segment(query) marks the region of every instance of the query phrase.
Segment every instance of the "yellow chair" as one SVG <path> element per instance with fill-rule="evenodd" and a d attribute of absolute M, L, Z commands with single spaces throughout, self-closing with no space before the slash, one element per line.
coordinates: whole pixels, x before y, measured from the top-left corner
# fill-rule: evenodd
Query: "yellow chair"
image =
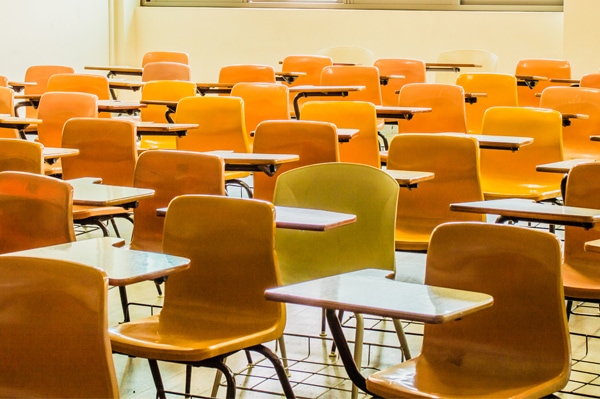
<path fill-rule="evenodd" d="M 25 81 L 35 83 L 35 85 L 27 85 L 24 89 L 24 94 L 28 95 L 39 94 L 44 94 L 47 90 L 47 86 L 49 77 L 55 74 L 75 73 L 73 67 L 61 65 L 34 65 L 29 67 L 28 67 L 25 73 Z M 38 114 L 36 108 L 30 106 L 26 107 L 26 117 L 36 118 Z"/>
<path fill-rule="evenodd" d="M 450 50 L 439 53 L 437 58 L 437 62 L 442 63 L 467 63 L 481 65 L 481 67 L 461 67 L 459 72 L 454 72 L 444 71 L 436 72 L 435 78 L 435 82 L 438 83 L 455 84 L 458 73 L 483 72 L 495 72 L 497 67 L 498 57 L 495 53 L 486 50 L 472 49 L 459 49 L 455 50 Z"/>
<path fill-rule="evenodd" d="M 72 203 L 73 189 L 71 185 L 58 179 L 41 175 L 23 172 L 11 171 L 2 171 L 0 175 L 0 222 L 3 227 L 0 231 L 0 253 L 5 253 L 70 242 L 75 240 L 72 216 Z"/>
<path fill-rule="evenodd" d="M 14 92 L 11 88 L 5 87 L 0 86 L 0 114 L 9 115 L 14 116 Z M 0 128 L 0 138 L 20 138 L 19 132 L 16 129 Z"/>
<path fill-rule="evenodd" d="M 426 83 L 426 66 L 424 61 L 415 59 L 393 58 L 381 58 L 374 61 L 374 66 L 377 67 L 381 76 L 391 76 L 393 75 L 404 76 L 404 78 L 391 78 L 386 84 L 381 86 L 382 104 L 386 106 L 398 106 L 398 92 L 405 84 L 412 83 Z"/>
<path fill-rule="evenodd" d="M 316 55 L 326 56 L 330 57 L 334 63 L 362 65 L 372 65 L 375 58 L 373 52 L 366 48 L 358 46 L 331 46 L 333 47 L 324 48 L 317 51 Z"/>
<path fill-rule="evenodd" d="M 450 223 L 439 226 L 434 232 L 427 257 L 425 283 L 430 285 L 488 293 L 494 297 L 494 306 L 454 322 L 424 325 L 422 352 L 415 358 L 370 375 L 367 380 L 367 389 L 374 395 L 384 398 L 536 398 L 545 397 L 565 387 L 569 380 L 571 356 L 569 332 L 565 315 L 560 266 L 561 254 L 559 239 L 552 234 L 523 227 L 480 223 Z"/>
<path fill-rule="evenodd" d="M 154 376 L 159 376 L 157 360 L 186 364 L 188 368 L 202 366 L 217 368 L 227 376 L 227 397 L 235 398 L 235 384 L 229 370 L 224 363 L 227 356 L 243 349 L 257 351 L 266 356 L 274 365 L 286 396 L 294 397 L 284 369 L 278 357 L 262 344 L 280 338 L 285 327 L 285 305 L 264 299 L 264 290 L 281 284 L 274 241 L 275 229 L 273 205 L 263 201 L 207 195 L 183 195 L 170 202 L 165 221 L 163 248 L 164 253 L 186 257 L 191 260 L 190 268 L 182 272 L 170 275 L 165 284 L 166 292 L 161 314 L 108 328 L 114 352 L 148 359 Z M 165 392 L 160 378 L 156 378 L 157 397 L 164 397 Z M 189 387 L 189 376 L 185 386 Z"/>
<path fill-rule="evenodd" d="M 346 128 L 359 129 L 359 133 L 347 143 L 341 143 L 339 147 L 341 161 L 359 163 L 379 168 L 381 166 L 377 127 L 377 119 L 375 107 L 372 103 L 359 101 L 309 101 L 302 107 L 301 120 L 327 122 L 335 124 L 337 128 Z"/>
<path fill-rule="evenodd" d="M 435 176 L 433 180 L 422 183 L 415 190 L 401 189 L 399 193 L 395 227 L 395 249 L 403 251 L 427 251 L 432 231 L 440 224 L 452 221 L 484 221 L 486 216 L 450 211 L 450 203 L 477 201 L 483 200 L 479 168 L 480 155 L 477 141 L 473 138 L 440 134 L 401 134 L 392 139 L 389 150 L 387 168 L 392 169 L 434 172 Z"/>
<path fill-rule="evenodd" d="M 564 159 L 586 158 L 591 160 L 600 159 L 600 147 L 590 143 L 590 136 L 600 134 L 600 89 L 589 88 L 585 87 L 548 87 L 542 93 L 540 101 L 540 107 L 553 109 L 563 113 L 576 113 L 589 115 L 589 119 L 583 120 L 571 119 L 569 125 L 563 128 L 563 143 Z"/>
<path fill-rule="evenodd" d="M 141 100 L 157 100 L 178 101 L 184 97 L 195 96 L 196 92 L 196 87 L 195 83 L 188 81 L 166 80 L 159 80 L 155 81 L 150 81 L 145 84 L 141 91 Z M 143 136 L 140 142 L 140 148 L 149 149 L 155 149 L 159 148 L 166 149 L 176 149 L 175 137 Z M 167 107 L 162 105 L 148 105 L 147 107 L 140 110 L 140 119 L 144 122 L 150 122 L 167 123 L 166 115 Z"/>
<path fill-rule="evenodd" d="M 144 53 L 142 60 L 142 67 L 146 66 L 146 64 L 153 62 L 174 62 L 184 64 L 189 64 L 189 57 L 188 53 L 179 51 L 152 51 Z"/>
<path fill-rule="evenodd" d="M 404 85 L 400 91 L 398 98 L 398 105 L 408 107 L 427 107 L 432 109 L 432 111 L 415 115 L 409 120 L 402 119 L 398 120 L 398 133 L 429 133 L 450 132 L 467 133 L 464 90 L 461 86 L 438 83 L 413 83 Z"/>
<path fill-rule="evenodd" d="M 290 120 L 288 121 L 263 121 L 256 127 L 254 146 L 254 152 L 261 153 L 286 154 L 294 154 L 299 155 L 299 161 L 282 164 L 273 176 L 268 176 L 263 173 L 254 174 L 254 185 L 253 198 L 260 199 L 272 202 L 274 189 L 278 176 L 286 171 L 300 167 L 320 163 L 335 162 L 339 161 L 338 139 L 335 125 L 326 122 Z"/>
<path fill-rule="evenodd" d="M 40 143 L 31 141 L 14 138 L 0 138 L 0 171 L 17 171 L 38 174 L 42 174 L 44 162 L 43 157 L 43 147 Z"/>
<path fill-rule="evenodd" d="M 157 80 L 170 80 L 191 81 L 191 68 L 189 65 L 180 63 L 162 61 L 164 62 L 151 62 L 144 65 L 142 75 L 142 81 L 147 82 Z"/>
<path fill-rule="evenodd" d="M 320 85 L 322 68 L 333 65 L 332 57 L 316 55 L 308 55 L 300 54 L 298 55 L 289 55 L 284 58 L 282 62 L 282 72 L 303 72 L 307 75 L 298 77 L 297 77 L 292 84 L 284 83 L 289 87 L 304 85 Z M 291 92 L 289 102 L 290 106 L 290 110 L 293 110 L 293 100 L 296 94 Z M 300 109 L 307 99 L 305 98 L 301 98 L 298 102 Z"/>
<path fill-rule="evenodd" d="M 0 258 L 5 284 L 0 294 L 0 300 L 3 304 L 0 313 L 0 351 L 11 358 L 0 365 L 0 395 L 4 397 L 119 398 L 119 393 L 107 327 L 107 301 L 108 279 L 102 270 L 74 263 L 49 259 L 9 256 Z"/>
<path fill-rule="evenodd" d="M 530 76 L 537 76 L 547 78 L 560 78 L 571 79 L 571 66 L 568 60 L 540 59 L 523 59 L 518 61 L 516 68 L 515 75 Z M 519 106 L 529 106 L 538 107 L 540 99 L 535 94 L 540 93 L 547 87 L 552 86 L 561 86 L 570 85 L 567 83 L 557 83 L 546 80 L 540 80 L 532 89 L 527 86 L 518 86 L 518 102 Z"/>
<path fill-rule="evenodd" d="M 595 88 L 600 89 L 600 73 L 590 73 L 582 75 L 580 81 L 579 85 L 580 87 L 584 87 Z"/>
<path fill-rule="evenodd" d="M 218 80 L 219 83 L 226 83 L 233 84 L 243 82 L 258 82 L 275 83 L 276 81 L 274 68 L 270 65 L 254 64 L 238 64 L 234 65 L 225 65 L 220 68 Z"/>
<path fill-rule="evenodd" d="M 476 102 L 465 106 L 466 112 L 467 132 L 474 134 L 481 134 L 483 117 L 486 110 L 493 106 L 518 106 L 517 87 L 517 81 L 515 75 L 495 73 L 474 73 L 463 73 L 459 74 L 456 80 L 456 84 L 462 87 L 466 93 L 485 93 L 485 96 L 476 98 Z"/>
<path fill-rule="evenodd" d="M 560 186 L 562 177 L 559 173 L 536 172 L 536 166 L 547 163 L 563 161 L 562 127 L 562 115 L 557 111 L 547 109 L 523 107 L 493 107 L 488 109 L 484 115 L 482 130 L 482 134 L 502 136 L 517 136 L 533 138 L 533 143 L 522 148 L 515 152 L 496 150 L 484 150 L 481 154 L 481 181 L 485 199 L 522 198 L 538 201 L 554 199 L 561 196 Z"/>

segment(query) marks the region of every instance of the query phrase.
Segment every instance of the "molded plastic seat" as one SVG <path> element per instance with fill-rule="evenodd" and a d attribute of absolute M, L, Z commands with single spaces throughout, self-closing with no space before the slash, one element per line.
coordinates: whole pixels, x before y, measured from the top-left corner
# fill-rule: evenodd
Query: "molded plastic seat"
<path fill-rule="evenodd" d="M 600 73 L 590 73 L 582 75 L 580 81 L 579 85 L 580 87 L 584 87 L 595 88 L 600 89 Z"/>
<path fill-rule="evenodd" d="M 421 354 L 415 358 L 370 375 L 367 380 L 367 387 L 375 396 L 386 398 L 410 397 L 429 398 L 540 398 L 561 390 L 569 381 L 571 356 L 569 332 L 565 315 L 560 266 L 561 254 L 559 239 L 550 233 L 523 227 L 481 223 L 450 223 L 439 226 L 433 233 L 427 258 L 425 284 L 481 292 L 493 295 L 493 306 L 454 322 L 425 325 Z"/>
<path fill-rule="evenodd" d="M 378 168 L 381 166 L 377 128 L 377 119 L 375 107 L 372 103 L 360 101 L 310 101 L 303 106 L 300 119 L 310 121 L 317 121 L 333 123 L 338 128 L 346 128 L 359 129 L 359 133 L 348 142 L 339 144 L 340 157 L 340 161 L 345 162 L 353 162 L 373 166 Z"/>
<path fill-rule="evenodd" d="M 11 88 L 5 87 L 0 86 L 0 114 L 9 115 L 14 116 L 14 92 Z M 0 128 L 0 138 L 20 138 L 19 132 L 16 129 Z"/>
<path fill-rule="evenodd" d="M 174 62 L 184 64 L 189 64 L 189 57 L 188 53 L 179 51 L 152 51 L 144 53 L 142 60 L 142 67 L 146 66 L 146 64 L 154 62 Z"/>
<path fill-rule="evenodd" d="M 339 161 L 338 137 L 335 125 L 327 122 L 305 121 L 291 120 L 287 121 L 264 121 L 257 126 L 255 134 L 254 152 L 261 153 L 284 154 L 294 154 L 299 155 L 299 161 L 281 165 L 273 176 L 268 176 L 263 173 L 254 174 L 254 198 L 273 202 L 273 193 L 278 176 L 286 171 L 300 167 L 320 163 L 335 162 Z"/>
<path fill-rule="evenodd" d="M 70 184 L 61 180 L 41 175 L 23 172 L 5 171 L 0 173 L 0 223 L 3 227 L 0 231 L 0 253 L 5 253 L 58 244 L 68 243 L 75 240 L 72 216 L 72 203 L 73 189 Z"/>
<path fill-rule="evenodd" d="M 518 106 L 517 85 L 517 81 L 515 75 L 495 73 L 477 73 L 461 73 L 456 80 L 456 84 L 463 87 L 464 91 L 470 93 L 485 93 L 485 96 L 477 98 L 475 103 L 465 105 L 467 127 L 468 133 L 476 134 L 480 134 L 482 129 L 483 116 L 486 110 L 493 106 Z"/>
<path fill-rule="evenodd" d="M 393 58 L 381 58 L 374 61 L 374 66 L 377 67 L 381 76 L 391 76 L 393 75 L 404 76 L 404 78 L 390 78 L 387 84 L 381 86 L 382 104 L 386 106 L 398 106 L 398 92 L 405 84 L 412 83 L 426 83 L 426 66 L 424 61 L 415 59 Z"/>
<path fill-rule="evenodd" d="M 238 64 L 234 65 L 226 65 L 220 68 L 218 80 L 219 83 L 228 83 L 233 84 L 243 82 L 258 82 L 275 83 L 276 81 L 274 68 L 270 65 L 254 64 Z"/>
<path fill-rule="evenodd" d="M 542 96 L 540 100 L 540 107 L 553 109 L 563 113 L 587 114 L 590 118 L 585 120 L 571 119 L 569 126 L 564 127 L 562 136 L 563 144 L 564 158 L 568 159 L 585 158 L 594 160 L 600 158 L 600 147 L 590 142 L 590 135 L 600 135 L 600 89 L 581 87 L 549 87 L 542 92 Z"/>
<path fill-rule="evenodd" d="M 0 75 L 0 87 L 8 87 L 8 78 L 6 76 Z"/>
<path fill-rule="evenodd" d="M 147 82 L 157 80 L 172 80 L 191 81 L 191 67 L 186 64 L 164 61 L 166 62 L 151 62 L 144 65 L 142 76 L 142 81 Z"/>
<path fill-rule="evenodd" d="M 102 270 L 75 263 L 47 259 L 8 256 L 0 258 L 0 265 L 5 283 L 0 293 L 0 300 L 3 304 L 0 311 L 0 350 L 6 355 L 10 354 L 10 361 L 3 361 L 0 367 L 0 395 L 4 397 L 87 398 L 119 398 L 119 393 L 107 327 L 107 302 L 108 278 Z"/>
<path fill-rule="evenodd" d="M 480 72 L 495 72 L 497 67 L 498 57 L 495 53 L 486 50 L 468 49 L 460 49 L 456 50 L 451 50 L 442 52 L 438 54 L 437 62 L 442 63 L 469 63 L 479 65 L 482 67 L 461 67 L 459 73 L 453 72 L 446 71 L 436 72 L 435 79 L 436 83 L 455 84 L 458 74 L 461 73 Z"/>
<path fill-rule="evenodd" d="M 523 198 L 539 201 L 561 197 L 560 187 L 562 176 L 556 173 L 536 172 L 536 166 L 547 163 L 563 161 L 562 126 L 562 115 L 557 111 L 539 108 L 517 107 L 493 107 L 488 109 L 484 115 L 482 133 L 487 135 L 533 137 L 533 143 L 523 147 L 518 151 L 513 152 L 501 150 L 484 150 L 481 154 L 481 170 L 482 188 L 485 199 L 516 198 Z"/>
<path fill-rule="evenodd" d="M 62 92 L 77 92 L 88 93 L 96 95 L 99 100 L 110 100 L 110 94 L 108 79 L 104 76 L 100 75 L 67 73 L 68 74 L 56 74 L 49 77 L 48 81 L 47 92 L 53 92 L 57 91 Z"/>
<path fill-rule="evenodd" d="M 415 115 L 409 120 L 402 119 L 398 120 L 398 133 L 427 133 L 450 132 L 467 133 L 464 91 L 462 87 L 455 85 L 436 83 L 412 83 L 404 85 L 400 91 L 398 99 L 398 105 L 408 107 L 427 107 L 432 109 L 432 111 Z"/>
<path fill-rule="evenodd" d="M 289 87 L 304 85 L 320 85 L 322 68 L 333 65 L 332 57 L 317 55 L 287 55 L 282 62 L 282 72 L 303 72 L 307 75 L 297 77 L 292 84 L 284 83 Z M 290 97 L 289 102 L 291 111 L 293 108 L 293 100 L 297 93 L 290 93 Z M 305 98 L 301 98 L 298 102 L 300 109 L 307 99 Z"/>
<path fill-rule="evenodd" d="M 223 362 L 230 353 L 245 349 L 256 350 L 266 355 L 274 364 L 286 395 L 294 397 L 282 365 L 278 358 L 262 344 L 282 337 L 285 324 L 285 305 L 264 299 L 265 290 L 280 284 L 274 240 L 275 228 L 273 204 L 257 200 L 204 195 L 186 195 L 175 198 L 170 204 L 166 215 L 163 242 L 163 252 L 188 258 L 191 262 L 190 269 L 168 276 L 163 308 L 160 314 L 109 328 L 113 352 L 149 359 L 153 374 L 158 371 L 157 360 L 217 368 L 228 377 L 228 397 L 235 397 L 235 385 L 228 369 Z M 164 397 L 160 377 L 156 382 L 158 397 Z"/>
<path fill-rule="evenodd" d="M 438 134 L 401 134 L 392 139 L 389 150 L 387 168 L 392 169 L 434 172 L 435 176 L 432 180 L 421 183 L 417 189 L 400 189 L 395 227 L 395 250 L 416 251 L 427 251 L 432 231 L 440 224 L 452 221 L 485 221 L 485 215 L 456 212 L 450 210 L 450 203 L 477 201 L 483 200 L 479 169 L 480 152 L 477 141 L 471 137 L 453 136 Z"/>
<path fill-rule="evenodd" d="M 27 68 L 24 78 L 25 82 L 37 83 L 34 85 L 28 85 L 24 87 L 24 94 L 28 95 L 35 94 L 44 94 L 47 90 L 48 79 L 53 75 L 57 74 L 74 73 L 74 68 L 62 65 L 34 65 Z M 30 106 L 26 107 L 26 116 L 29 117 L 36 118 L 38 114 L 37 109 Z"/>
<path fill-rule="evenodd" d="M 43 147 L 40 143 L 31 141 L 14 138 L 2 138 L 0 141 L 0 171 L 17 171 L 38 174 L 43 174 Z"/>
<path fill-rule="evenodd" d="M 523 59 L 518 61 L 516 68 L 515 75 L 534 76 L 549 78 L 560 78 L 571 79 L 571 66 L 568 60 L 540 59 Z M 546 80 L 541 80 L 532 88 L 525 86 L 518 86 L 518 100 L 519 106 L 527 106 L 538 107 L 540 102 L 540 98 L 536 97 L 536 93 L 541 93 L 546 87 L 553 86 L 568 86 L 568 83 L 557 83 Z"/>
<path fill-rule="evenodd" d="M 367 101 L 377 105 L 382 105 L 382 100 L 378 68 L 372 65 L 350 66 L 338 66 L 334 65 L 323 68 L 321 75 L 321 85 L 354 85 L 365 86 L 364 90 L 349 92 L 347 96 L 342 99 L 352 101 Z M 339 97 L 332 97 L 333 101 L 340 101 Z"/>
<path fill-rule="evenodd" d="M 358 46 L 331 46 L 333 47 L 324 48 L 317 51 L 317 55 L 319 55 L 331 57 L 334 63 L 352 64 L 361 65 L 372 65 L 374 61 L 375 57 L 372 51 L 366 48 Z"/>

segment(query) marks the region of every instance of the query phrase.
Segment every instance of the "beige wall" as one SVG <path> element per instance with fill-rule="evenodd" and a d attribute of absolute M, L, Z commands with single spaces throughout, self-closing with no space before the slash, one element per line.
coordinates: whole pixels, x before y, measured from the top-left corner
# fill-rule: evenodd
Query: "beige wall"
<path fill-rule="evenodd" d="M 600 1 L 596 0 L 565 0 L 564 13 L 564 21 L 565 26 L 564 31 L 564 57 L 571 61 L 573 77 L 579 77 L 583 74 L 587 73 L 600 71 L 600 48 L 599 44 L 600 32 L 600 25 L 599 21 L 600 13 Z"/>

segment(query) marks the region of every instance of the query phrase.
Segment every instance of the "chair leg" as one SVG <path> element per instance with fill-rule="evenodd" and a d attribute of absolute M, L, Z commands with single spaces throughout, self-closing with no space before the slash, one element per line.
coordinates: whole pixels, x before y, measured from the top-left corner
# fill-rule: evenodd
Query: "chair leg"
<path fill-rule="evenodd" d="M 118 288 L 119 290 L 121 303 L 123 311 L 124 317 L 123 323 L 124 322 L 129 322 L 130 320 L 129 308 L 127 307 L 129 306 L 127 294 L 125 286 L 119 286 Z"/>
<path fill-rule="evenodd" d="M 382 145 L 380 145 L 380 149 L 387 151 L 389 148 L 389 144 L 387 138 L 382 132 L 378 131 L 378 133 L 377 133 L 381 142 L 382 142 Z"/>
<path fill-rule="evenodd" d="M 213 386 L 213 392 L 212 397 L 216 396 L 216 392 L 218 389 L 221 374 L 225 376 L 227 383 L 226 399 L 235 399 L 236 391 L 236 384 L 234 375 L 232 371 L 225 363 L 226 358 L 222 358 L 218 359 L 215 358 L 207 361 L 203 361 L 200 365 L 206 367 L 215 368 L 217 372 Z"/>
<path fill-rule="evenodd" d="M 156 395 L 157 399 L 166 399 L 165 391 L 160 373 L 158 366 L 157 360 L 152 359 L 148 359 L 148 360 L 153 378 L 157 392 Z"/>
<path fill-rule="evenodd" d="M 185 391 L 185 397 L 186 399 L 191 398 L 190 393 L 191 395 L 191 386 L 192 370 L 192 366 L 190 365 L 186 365 L 186 372 Z"/>
<path fill-rule="evenodd" d="M 239 179 L 232 179 L 227 181 L 226 181 L 225 185 L 226 187 L 235 185 L 240 187 L 247 193 L 248 197 L 249 198 L 253 198 L 253 193 L 251 188 L 248 184 L 243 181 Z"/>
<path fill-rule="evenodd" d="M 277 340 L 277 344 L 279 345 L 281 355 L 281 359 L 284 367 L 288 376 L 290 375 L 289 370 L 287 355 L 287 351 L 286 349 L 284 336 L 283 335 Z"/>
<path fill-rule="evenodd" d="M 284 393 L 287 399 L 294 399 L 295 395 L 285 370 L 281 361 L 277 355 L 273 353 L 270 349 L 263 345 L 257 345 L 246 349 L 258 352 L 267 358 L 273 365 L 275 369 L 281 384 Z"/>
<path fill-rule="evenodd" d="M 326 327 L 326 312 L 324 308 L 322 308 L 321 330 L 320 335 L 321 337 L 325 337 L 327 336 Z"/>
<path fill-rule="evenodd" d="M 356 324 L 355 331 L 354 360 L 359 370 L 361 369 L 362 361 L 362 355 L 364 335 L 364 319 L 362 314 L 355 313 Z M 352 388 L 351 398 L 356 399 L 358 396 L 358 387 L 353 383 Z"/>
<path fill-rule="evenodd" d="M 567 300 L 566 305 L 566 312 L 567 320 L 569 320 L 572 312 L 572 308 L 573 302 L 572 300 Z"/>
<path fill-rule="evenodd" d="M 403 328 L 399 319 L 392 319 L 399 341 L 405 360 L 408 360 L 412 358 L 406 337 Z"/>

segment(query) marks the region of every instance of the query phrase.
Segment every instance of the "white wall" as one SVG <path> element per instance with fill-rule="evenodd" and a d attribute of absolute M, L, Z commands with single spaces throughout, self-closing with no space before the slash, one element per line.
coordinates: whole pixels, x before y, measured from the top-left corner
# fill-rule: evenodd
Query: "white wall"
<path fill-rule="evenodd" d="M 598 43 L 600 35 L 600 23 L 598 23 L 600 15 L 600 1 L 596 0 L 565 0 L 564 5 L 565 22 L 564 37 L 564 57 L 572 62 L 572 73 L 574 77 L 580 77 L 583 73 L 600 72 L 600 47 Z"/>

